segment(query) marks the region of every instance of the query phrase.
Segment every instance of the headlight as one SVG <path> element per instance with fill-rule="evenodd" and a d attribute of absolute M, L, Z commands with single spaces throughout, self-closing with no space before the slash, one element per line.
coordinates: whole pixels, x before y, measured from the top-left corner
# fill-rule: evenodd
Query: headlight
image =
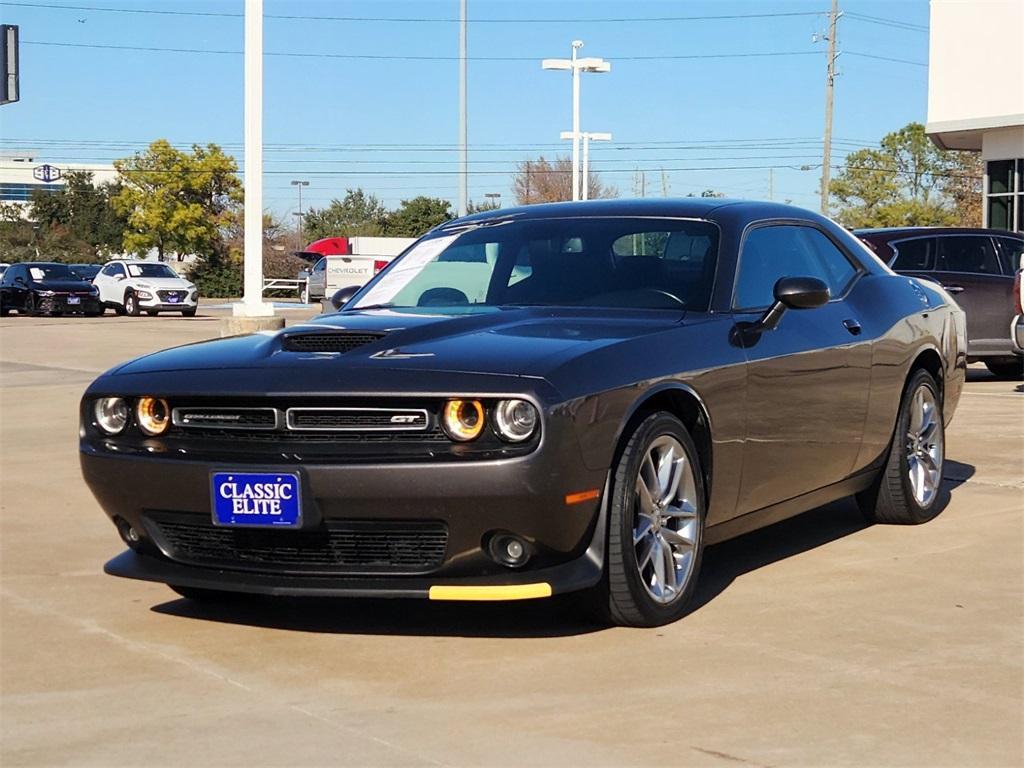
<path fill-rule="evenodd" d="M 40 290 L 36 293 L 41 297 L 47 298 L 55 296 L 55 292 L 51 290 Z"/>
<path fill-rule="evenodd" d="M 136 420 L 141 430 L 145 433 L 151 435 L 158 435 L 165 431 L 169 422 L 170 410 L 166 401 L 160 398 L 148 397 L 139 398 L 136 408 Z"/>
<path fill-rule="evenodd" d="M 529 402 L 520 399 L 500 400 L 494 409 L 495 428 L 500 437 L 511 442 L 520 442 L 526 440 L 535 432 L 538 422 L 538 416 L 537 409 Z"/>
<path fill-rule="evenodd" d="M 485 420 L 483 406 L 478 400 L 448 400 L 443 408 L 442 425 L 446 433 L 453 439 L 459 441 L 467 441 L 472 440 L 479 436 L 483 429 Z"/>
<path fill-rule="evenodd" d="M 94 405 L 94 417 L 97 424 L 103 431 L 109 434 L 121 433 L 127 424 L 129 416 L 128 406 L 124 399 L 116 397 L 99 398 Z"/>
<path fill-rule="evenodd" d="M 144 290 L 137 290 L 136 294 L 139 299 L 145 300 L 149 300 L 153 298 L 152 294 Z"/>

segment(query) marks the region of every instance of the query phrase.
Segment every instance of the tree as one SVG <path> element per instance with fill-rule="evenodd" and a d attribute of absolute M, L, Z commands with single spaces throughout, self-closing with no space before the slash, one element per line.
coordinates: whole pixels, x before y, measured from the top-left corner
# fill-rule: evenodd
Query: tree
<path fill-rule="evenodd" d="M 113 199 L 116 209 L 127 218 L 128 227 L 124 235 L 124 249 L 140 254 L 155 248 L 161 261 L 168 253 L 211 255 L 220 244 L 222 232 L 243 197 L 236 162 L 213 143 L 206 146 L 193 145 L 191 153 L 179 151 L 162 139 L 153 142 L 145 152 L 113 162 L 121 176 L 123 188 Z"/>
<path fill-rule="evenodd" d="M 476 203 L 470 199 L 467 204 L 467 214 L 471 214 L 491 211 L 500 208 L 500 204 L 492 199 L 486 199 L 481 203 Z"/>
<path fill-rule="evenodd" d="M 517 204 L 524 205 L 548 202 L 567 201 L 572 199 L 572 163 L 569 157 L 557 157 L 550 162 L 542 156 L 538 159 L 519 162 L 513 177 L 513 188 Z M 590 171 L 588 197 L 592 199 L 618 197 L 617 189 L 605 185 L 596 172 Z"/>
<path fill-rule="evenodd" d="M 418 237 L 433 228 L 453 218 L 450 202 L 441 199 L 424 196 L 420 196 L 407 200 L 403 200 L 400 207 L 388 215 L 385 226 L 385 234 L 389 236 L 402 237 Z"/>
<path fill-rule="evenodd" d="M 66 174 L 64 186 L 56 191 L 33 190 L 30 217 L 37 224 L 39 241 L 44 242 L 51 258 L 64 254 L 75 259 L 95 260 L 121 250 L 126 220 L 115 208 L 112 201 L 122 190 L 119 184 L 94 185 L 92 173 L 76 171 Z"/>
<path fill-rule="evenodd" d="M 233 211 L 229 222 L 224 231 L 222 245 L 197 259 L 189 275 L 204 296 L 232 297 L 241 295 L 243 287 L 244 213 L 241 208 Z M 297 272 L 308 265 L 288 251 L 288 243 L 293 241 L 294 235 L 281 220 L 274 218 L 271 214 L 263 213 L 263 243 L 262 252 L 264 277 L 294 278 Z"/>
<path fill-rule="evenodd" d="M 387 210 L 375 196 L 366 193 L 360 188 L 347 190 L 343 200 L 333 199 L 327 207 L 319 210 L 311 208 L 303 217 L 304 235 L 310 242 L 329 237 L 378 236 L 383 233 Z"/>
<path fill-rule="evenodd" d="M 835 210 L 838 221 L 848 227 L 950 225 L 962 222 L 975 222 L 980 225 L 980 170 L 960 153 L 941 151 L 929 140 L 921 123 L 911 123 L 903 128 L 884 137 L 878 149 L 864 149 L 848 154 L 843 170 L 831 184 L 830 193 L 838 203 Z M 976 204 L 968 201 L 972 196 L 977 198 Z M 976 205 L 977 215 L 971 212 Z"/>
<path fill-rule="evenodd" d="M 950 173 L 945 182 L 945 191 L 951 202 L 956 216 L 955 226 L 978 228 L 982 226 L 983 216 L 983 180 L 984 168 L 980 152 L 951 152 L 952 158 Z"/>

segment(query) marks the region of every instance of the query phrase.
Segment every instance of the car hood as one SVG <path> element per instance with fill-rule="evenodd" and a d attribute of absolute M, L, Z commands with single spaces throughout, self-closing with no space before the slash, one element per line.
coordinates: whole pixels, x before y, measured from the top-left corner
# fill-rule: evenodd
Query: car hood
<path fill-rule="evenodd" d="M 138 278 L 131 278 L 133 284 L 139 287 L 151 287 L 157 289 L 186 289 L 191 288 L 192 283 L 185 279 L 180 277 L 170 278 L 160 278 L 140 277 Z"/>
<path fill-rule="evenodd" d="M 492 310 L 454 316 L 415 311 L 374 310 L 333 314 L 277 332 L 267 332 L 187 345 L 132 360 L 109 373 L 119 376 L 187 371 L 217 371 L 219 376 L 229 369 L 261 369 L 262 375 L 276 379 L 278 370 L 297 381 L 330 378 L 339 383 L 363 372 L 370 378 L 385 371 L 466 373 L 539 378 L 577 356 L 634 338 L 671 329 L 684 321 L 684 312 L 620 312 L 605 309 L 595 310 L 525 308 Z M 289 351 L 291 338 L 308 334 L 363 334 L 371 337 L 370 342 L 344 353 Z"/>
<path fill-rule="evenodd" d="M 88 281 L 78 280 L 51 280 L 43 282 L 32 282 L 32 289 L 38 291 L 75 292 L 90 292 L 92 287 L 92 283 Z"/>

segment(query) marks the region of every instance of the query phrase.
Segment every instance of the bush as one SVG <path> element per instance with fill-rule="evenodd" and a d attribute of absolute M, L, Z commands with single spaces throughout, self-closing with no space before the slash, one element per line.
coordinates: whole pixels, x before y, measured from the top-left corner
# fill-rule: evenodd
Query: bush
<path fill-rule="evenodd" d="M 225 298 L 242 296 L 243 290 L 243 267 L 241 259 L 233 256 L 219 253 L 214 253 L 198 259 L 189 274 L 189 278 L 196 284 L 201 297 L 208 298 Z"/>

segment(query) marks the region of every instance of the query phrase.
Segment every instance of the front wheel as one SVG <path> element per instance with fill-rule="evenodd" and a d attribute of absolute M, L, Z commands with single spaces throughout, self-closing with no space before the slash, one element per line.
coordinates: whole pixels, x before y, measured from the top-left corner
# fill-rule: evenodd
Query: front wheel
<path fill-rule="evenodd" d="M 657 626 L 679 619 L 685 612 L 696 585 L 702 557 L 705 508 L 703 475 L 695 445 L 684 425 L 674 415 L 659 411 L 643 419 L 630 437 L 615 468 L 609 508 L 608 559 L 600 596 L 608 617 L 616 624 L 643 627 Z"/>
<path fill-rule="evenodd" d="M 944 466 L 944 420 L 938 386 L 932 376 L 924 370 L 918 370 L 910 378 L 904 391 L 886 463 L 880 476 L 873 486 L 857 496 L 860 508 L 869 521 L 896 524 L 919 524 L 934 518 L 940 510 L 938 502 Z"/>
<path fill-rule="evenodd" d="M 140 311 L 137 299 L 134 293 L 127 293 L 124 299 L 124 309 L 126 315 L 133 316 L 138 316 Z"/>
<path fill-rule="evenodd" d="M 192 308 L 190 309 L 182 310 L 180 314 L 184 317 L 195 317 L 197 312 L 197 308 Z"/>

